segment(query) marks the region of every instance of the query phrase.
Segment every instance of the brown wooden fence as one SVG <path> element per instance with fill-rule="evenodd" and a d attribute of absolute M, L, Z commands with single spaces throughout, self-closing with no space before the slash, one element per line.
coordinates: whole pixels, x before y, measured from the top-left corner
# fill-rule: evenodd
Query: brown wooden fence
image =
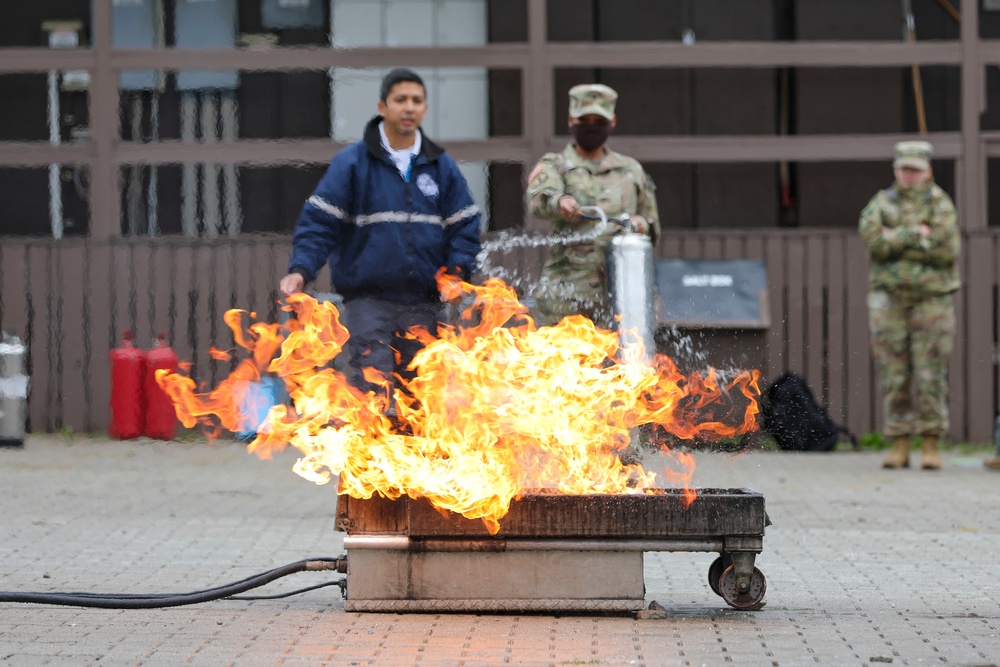
<path fill-rule="evenodd" d="M 289 237 L 275 236 L 204 241 L 175 238 L 88 240 L 5 239 L 0 247 L 0 326 L 28 341 L 31 388 L 28 411 L 31 431 L 55 431 L 68 427 L 78 431 L 100 431 L 106 428 L 109 390 L 108 351 L 118 343 L 122 329 L 133 329 L 143 347 L 159 332 L 164 332 L 182 360 L 194 362 L 193 376 L 211 386 L 232 369 L 232 362 L 211 360 L 208 347 L 231 348 L 234 342 L 222 319 L 223 311 L 234 307 L 253 311 L 272 321 L 279 316 L 276 286 L 285 269 L 289 251 Z M 751 335 L 710 330 L 691 333 L 695 347 L 724 341 L 741 358 L 759 366 L 766 380 L 787 369 L 803 373 L 833 416 L 859 434 L 877 430 L 880 418 L 875 375 L 869 350 L 865 296 L 868 268 L 865 252 L 854 231 L 815 231 L 756 230 L 670 233 L 659 243 L 658 256 L 694 259 L 762 259 L 768 271 L 771 328 Z M 956 296 L 958 331 L 951 366 L 952 438 L 963 440 L 991 440 L 998 399 L 997 333 L 1000 274 L 1000 231 L 978 231 L 965 234 L 962 258 L 963 289 Z M 529 248 L 506 252 L 495 264 L 527 281 L 537 275 L 545 249 Z"/>

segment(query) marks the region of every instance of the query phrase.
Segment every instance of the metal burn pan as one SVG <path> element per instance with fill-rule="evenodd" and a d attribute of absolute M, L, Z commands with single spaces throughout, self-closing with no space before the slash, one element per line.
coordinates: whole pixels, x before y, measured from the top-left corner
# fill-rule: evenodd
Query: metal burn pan
<path fill-rule="evenodd" d="M 367 499 L 338 496 L 336 529 L 348 533 L 343 542 L 348 552 L 347 610 L 359 611 L 631 611 L 643 608 L 642 554 L 646 551 L 702 551 L 720 553 L 709 569 L 709 586 L 733 608 L 760 609 L 766 588 L 763 574 L 753 564 L 761 550 L 765 526 L 769 524 L 762 495 L 745 489 L 699 489 L 695 501 L 687 506 L 681 490 L 666 489 L 644 494 L 579 495 L 529 493 L 513 501 L 497 535 L 490 535 L 483 522 L 434 508 L 426 499 L 372 497 Z"/>

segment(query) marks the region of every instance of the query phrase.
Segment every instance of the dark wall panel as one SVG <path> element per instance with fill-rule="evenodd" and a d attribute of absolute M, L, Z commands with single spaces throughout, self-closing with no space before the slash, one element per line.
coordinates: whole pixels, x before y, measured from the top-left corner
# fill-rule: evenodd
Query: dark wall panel
<path fill-rule="evenodd" d="M 180 203 L 180 194 L 182 187 L 182 170 L 180 165 L 173 164 L 158 166 L 158 223 L 161 234 L 181 234 L 182 230 Z M 242 192 L 247 192 L 245 183 L 243 179 L 243 169 L 240 173 L 240 184 Z M 242 204 L 246 217 L 246 208 L 253 204 L 245 200 Z"/>
<path fill-rule="evenodd" d="M 489 89 L 489 136 L 519 136 L 523 133 L 522 102 L 522 78 L 520 70 L 512 69 L 493 69 L 488 71 Z"/>
<path fill-rule="evenodd" d="M 738 70 L 712 69 L 694 71 L 692 90 L 694 103 L 693 124 L 693 134 L 704 135 L 755 135 L 776 133 L 778 124 L 777 109 L 777 73 L 772 70 Z"/>
<path fill-rule="evenodd" d="M 897 0 L 797 0 L 795 7 L 796 39 L 804 40 L 901 40 L 903 27 L 902 3 Z"/>
<path fill-rule="evenodd" d="M 904 72 L 898 69 L 800 69 L 794 72 L 793 84 L 795 91 L 794 122 L 797 134 L 902 132 L 904 128 Z M 888 155 L 885 163 L 799 163 L 795 168 L 797 223 L 804 227 L 854 227 L 861 210 L 876 190 L 891 184 L 892 176 Z M 896 0 L 797 0 L 794 11 L 796 40 L 901 40 L 903 23 L 900 2 Z"/>
<path fill-rule="evenodd" d="M 774 0 L 598 0 L 596 9 L 597 40 L 620 41 L 679 41 L 686 30 L 692 30 L 697 40 L 770 40 L 774 33 Z M 579 3 L 581 10 L 586 3 Z"/>
<path fill-rule="evenodd" d="M 1000 193 L 1000 159 L 993 158 L 987 160 L 987 189 L 989 193 Z M 988 196 L 988 225 L 992 227 L 1000 226 L 1000 196 Z"/>
<path fill-rule="evenodd" d="M 961 73 L 959 67 L 921 67 L 920 72 L 927 126 L 930 132 L 947 131 L 959 131 L 961 127 Z M 903 77 L 905 85 L 904 102 L 904 125 L 907 131 L 917 131 L 916 108 L 914 101 L 912 82 L 912 74 L 905 70 Z"/>
<path fill-rule="evenodd" d="M 524 42 L 528 40 L 527 21 L 527 0 L 487 0 L 488 42 Z"/>
<path fill-rule="evenodd" d="M 47 75 L 43 73 L 0 75 L 0 141 L 41 141 L 49 139 L 47 100 L 48 90 Z"/>
<path fill-rule="evenodd" d="M 695 176 L 699 229 L 720 228 L 743 228 L 775 225 L 778 214 L 779 193 L 776 164 L 768 163 L 744 163 L 740 164 L 702 164 L 697 166 Z"/>
<path fill-rule="evenodd" d="M 243 168 L 239 170 L 240 185 L 243 201 L 243 229 L 244 233 L 263 232 L 288 232 L 292 231 L 302 207 L 315 188 L 326 169 L 326 165 L 302 165 L 253 168 Z"/>
<path fill-rule="evenodd" d="M 523 165 L 514 163 L 495 163 L 488 166 L 488 206 L 490 229 L 495 230 L 523 227 L 526 214 L 523 203 Z M 523 133 L 524 123 L 522 108 L 522 72 L 516 69 L 504 70 L 494 69 L 489 71 L 489 136 L 519 136 Z M 488 22 L 488 42 L 527 42 L 527 0 L 487 0 Z"/>
<path fill-rule="evenodd" d="M 0 200 L 3 204 L 0 214 L 0 233 L 14 235 L 49 235 L 51 230 L 49 218 L 48 193 L 48 170 L 44 168 L 25 169 L 13 168 L 0 168 Z"/>
<path fill-rule="evenodd" d="M 90 0 L 45 0 L 41 2 L 24 2 L 13 0 L 6 0 L 2 5 L 2 29 L 0 29 L 0 46 L 39 46 L 44 44 L 41 29 L 42 22 L 54 20 L 67 21 L 81 21 L 84 25 L 85 39 L 89 40 Z"/>
<path fill-rule="evenodd" d="M 979 1 L 979 15 L 980 37 L 993 39 L 1000 38 L 1000 10 L 988 10 L 983 7 L 983 3 Z"/>
<path fill-rule="evenodd" d="M 987 102 L 985 111 L 981 118 L 981 122 L 983 130 L 996 130 L 1000 129 L 1000 68 L 994 66 L 986 68 L 984 73 L 986 85 Z"/>
<path fill-rule="evenodd" d="M 603 69 L 598 71 L 596 80 L 611 86 L 620 94 L 617 106 L 618 122 L 615 133 L 625 135 L 774 134 L 777 125 L 776 74 L 770 70 L 750 70 Z M 558 70 L 556 79 L 568 90 L 569 86 L 585 81 L 584 70 Z M 568 102 L 565 94 L 557 96 L 557 120 L 564 126 Z"/>
<path fill-rule="evenodd" d="M 523 202 L 524 186 L 522 180 L 522 165 L 515 163 L 494 163 L 489 166 L 489 200 L 487 204 L 490 216 L 490 226 L 492 230 L 516 228 L 522 226 L 525 218 L 526 212 Z"/>
<path fill-rule="evenodd" d="M 697 40 L 770 40 L 775 38 L 776 28 L 776 6 L 780 4 L 780 0 L 698 0 L 690 3 L 691 23 Z"/>
<path fill-rule="evenodd" d="M 856 227 L 862 210 L 878 190 L 890 186 L 893 180 L 890 155 L 885 162 L 831 163 L 799 163 L 798 170 L 799 225 L 803 227 Z"/>
<path fill-rule="evenodd" d="M 600 41 L 638 41 L 675 40 L 679 39 L 681 31 L 690 24 L 690 3 L 682 0 L 598 0 L 595 17 L 597 32 L 596 38 Z M 572 3 L 583 7 L 585 3 Z"/>
<path fill-rule="evenodd" d="M 798 69 L 795 74 L 797 95 L 796 116 L 798 134 L 876 133 L 885 132 L 903 132 L 903 72 L 896 69 Z"/>
<path fill-rule="evenodd" d="M 598 72 L 599 81 L 614 88 L 619 95 L 616 111 L 618 115 L 616 133 L 623 135 L 683 135 L 692 134 L 694 130 L 694 110 L 692 102 L 692 73 L 687 70 L 645 69 L 603 69 Z M 566 118 L 568 103 L 565 93 L 558 105 L 563 108 L 562 118 Z"/>
<path fill-rule="evenodd" d="M 689 164 L 648 163 L 644 167 L 656 186 L 656 195 L 661 224 L 664 233 L 668 233 L 672 230 L 692 229 L 695 224 L 693 197 L 694 166 Z"/>
<path fill-rule="evenodd" d="M 951 15 L 939 1 L 929 2 L 917 1 L 912 3 L 917 40 L 956 40 L 960 38 L 960 24 Z M 959 9 L 960 0 L 949 0 L 954 8 Z M 1000 15 L 1000 12 L 987 12 L 987 14 Z M 982 21 L 981 28 L 986 24 Z"/>
<path fill-rule="evenodd" d="M 553 42 L 568 41 L 591 41 L 596 38 L 595 21 L 595 5 L 598 0 L 548 0 L 546 4 L 547 16 L 548 40 Z M 501 2 L 505 0 L 494 0 Z"/>

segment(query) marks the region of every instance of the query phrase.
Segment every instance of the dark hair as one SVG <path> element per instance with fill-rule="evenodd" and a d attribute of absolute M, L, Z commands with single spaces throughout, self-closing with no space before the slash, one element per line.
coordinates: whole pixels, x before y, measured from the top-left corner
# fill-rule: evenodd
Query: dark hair
<path fill-rule="evenodd" d="M 419 84 L 424 90 L 426 95 L 426 87 L 421 77 L 413 71 L 407 68 L 397 68 L 392 70 L 382 79 L 380 91 L 380 101 L 385 102 L 393 87 L 398 84 L 404 82 L 411 82 Z"/>

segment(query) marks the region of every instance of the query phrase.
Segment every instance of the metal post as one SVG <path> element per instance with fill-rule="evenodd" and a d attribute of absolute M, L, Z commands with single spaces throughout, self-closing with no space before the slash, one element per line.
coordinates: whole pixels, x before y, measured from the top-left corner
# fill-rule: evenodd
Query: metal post
<path fill-rule="evenodd" d="M 147 233 L 150 237 L 158 234 L 158 174 L 157 165 L 153 164 L 148 168 L 150 169 L 147 199 L 147 222 L 148 226 Z M 150 111 L 150 121 L 151 127 L 150 138 L 151 142 L 159 142 L 159 91 L 155 90 L 151 92 Z"/>
<path fill-rule="evenodd" d="M 522 72 L 523 81 L 522 110 L 523 125 L 528 139 L 533 160 L 540 158 L 547 148 L 549 138 L 553 133 L 554 100 L 552 68 L 546 54 L 548 41 L 547 14 L 547 0 L 528 0 L 528 38 L 531 55 L 529 63 Z M 541 221 L 529 215 L 526 221 L 526 226 L 529 231 L 542 231 L 548 228 Z M 524 178 L 532 165 L 527 163 L 524 167 Z"/>
<path fill-rule="evenodd" d="M 118 183 L 114 158 L 118 131 L 119 113 L 119 92 L 117 76 L 112 64 L 111 13 L 112 0 L 93 0 L 93 25 L 95 64 L 91 74 L 88 103 L 94 156 L 91 166 L 90 205 L 90 235 L 94 238 L 106 238 L 120 235 L 121 228 Z"/>
<path fill-rule="evenodd" d="M 61 165 L 53 162 L 49 167 L 49 203 L 50 225 L 53 238 L 61 239 L 63 235 L 63 218 L 62 191 L 60 175 Z M 60 113 L 59 86 L 59 71 L 51 70 L 48 74 L 48 113 L 49 139 L 50 145 L 58 146 L 61 142 L 59 119 Z"/>
<path fill-rule="evenodd" d="M 962 95 L 961 111 L 962 155 L 961 159 L 962 189 L 959 195 L 959 224 L 963 231 L 985 229 L 987 224 L 985 156 L 981 133 L 980 117 L 983 110 L 985 73 L 979 50 L 980 45 L 978 7 L 978 0 L 961 0 L 961 29 L 960 33 L 962 57 L 961 81 Z"/>
<path fill-rule="evenodd" d="M 223 221 L 229 236 L 238 236 L 241 231 L 241 214 L 239 196 L 238 173 L 237 166 L 233 163 L 228 163 L 223 166 L 224 206 L 223 215 Z M 224 143 L 235 143 L 238 139 L 238 109 L 235 91 L 222 91 L 220 108 L 222 139 Z"/>
<path fill-rule="evenodd" d="M 130 236 L 138 236 L 141 232 L 140 220 L 142 208 L 142 166 L 138 164 L 130 164 L 128 170 L 128 178 L 126 199 L 127 204 L 128 227 Z M 131 138 L 133 142 L 141 142 L 143 108 L 141 91 L 134 91 L 129 94 L 131 120 L 130 124 Z"/>
<path fill-rule="evenodd" d="M 198 197 L 197 176 L 197 164 L 190 162 L 183 162 L 182 167 L 181 218 L 183 234 L 188 237 L 198 237 L 197 210 Z M 181 142 L 186 143 L 195 143 L 195 121 L 197 102 L 196 92 L 186 91 L 181 94 L 180 110 L 181 132 Z"/>
<path fill-rule="evenodd" d="M 219 168 L 217 164 L 207 162 L 202 164 L 202 194 L 203 210 L 202 217 L 205 237 L 213 238 L 218 237 L 220 218 L 218 184 Z M 203 143 L 208 144 L 218 143 L 218 106 L 217 93 L 213 91 L 207 91 L 198 94 L 201 107 L 201 136 Z"/>

